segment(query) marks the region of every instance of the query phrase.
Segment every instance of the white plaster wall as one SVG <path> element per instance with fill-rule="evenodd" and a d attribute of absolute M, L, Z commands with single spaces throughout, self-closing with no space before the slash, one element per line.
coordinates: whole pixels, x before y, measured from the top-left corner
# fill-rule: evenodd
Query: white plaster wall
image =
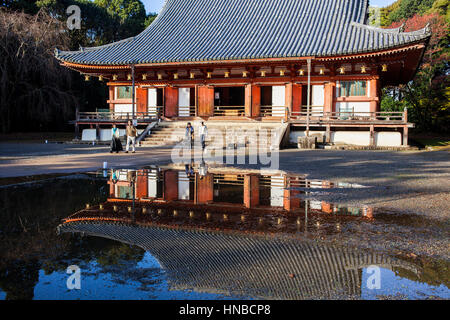
<path fill-rule="evenodd" d="M 155 88 L 149 88 L 148 91 L 148 112 L 155 116 L 156 116 L 157 110 L 157 89 Z"/>
<path fill-rule="evenodd" d="M 369 115 L 364 113 L 369 112 L 370 112 L 370 102 L 337 102 L 336 105 L 336 111 L 339 112 L 352 112 L 354 107 L 355 116 L 367 116 Z"/>
<path fill-rule="evenodd" d="M 95 141 L 96 139 L 96 129 L 84 129 L 82 132 L 82 141 Z"/>
<path fill-rule="evenodd" d="M 370 146 L 370 132 L 353 131 L 338 131 L 336 132 L 331 132 L 331 142 L 338 144 L 348 144 L 362 146 Z M 375 145 L 379 147 L 397 147 L 402 145 L 402 136 L 400 132 L 375 132 Z M 292 143 L 296 144 L 298 140 L 298 137 L 306 137 L 306 131 L 291 131 L 289 139 L 291 144 Z M 325 136 L 326 133 L 321 131 L 310 131 L 310 135 L 317 134 L 321 134 Z"/>
<path fill-rule="evenodd" d="M 117 112 L 132 113 L 132 104 L 115 104 L 114 107 L 114 111 Z"/>
<path fill-rule="evenodd" d="M 332 143 L 341 144 L 348 144 L 362 146 L 369 146 L 370 144 L 370 133 L 369 131 L 365 132 L 355 131 L 338 131 L 336 132 L 331 132 L 331 141 Z"/>
<path fill-rule="evenodd" d="M 375 142 L 376 146 L 390 147 L 394 147 L 401 146 L 402 144 L 402 136 L 400 132 L 376 132 L 375 135 Z"/>
<path fill-rule="evenodd" d="M 312 106 L 324 106 L 324 85 L 312 85 Z"/>

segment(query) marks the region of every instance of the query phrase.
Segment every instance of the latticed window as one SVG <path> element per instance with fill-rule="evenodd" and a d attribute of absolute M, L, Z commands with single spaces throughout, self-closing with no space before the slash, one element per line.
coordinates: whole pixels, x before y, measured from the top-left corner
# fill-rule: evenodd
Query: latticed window
<path fill-rule="evenodd" d="M 132 87 L 130 86 L 119 86 L 121 87 L 117 87 L 117 94 L 116 98 L 119 99 L 132 99 Z"/>
<path fill-rule="evenodd" d="M 342 97 L 357 96 L 366 96 L 367 94 L 367 82 L 365 81 L 341 81 L 340 84 L 340 95 L 338 95 Z"/>

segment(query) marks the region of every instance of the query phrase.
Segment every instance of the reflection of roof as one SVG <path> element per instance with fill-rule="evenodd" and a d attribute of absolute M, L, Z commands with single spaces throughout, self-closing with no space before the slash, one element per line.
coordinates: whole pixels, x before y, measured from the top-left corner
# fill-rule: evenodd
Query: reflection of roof
<path fill-rule="evenodd" d="M 157 18 L 145 31 L 134 37 L 103 46 L 91 48 L 83 48 L 79 51 L 67 52 L 57 51 L 56 55 L 59 60 L 76 63 L 98 65 L 112 65 L 179 62 L 189 62 L 230 60 L 344 55 L 378 51 L 402 46 L 428 38 L 431 32 L 427 29 L 406 33 L 397 28 L 392 30 L 376 28 L 365 25 L 368 6 L 368 0 L 213 0 L 203 1 L 181 0 L 167 0 L 163 9 Z"/>
<path fill-rule="evenodd" d="M 151 253 L 161 264 L 167 273 L 172 286 L 177 289 L 190 288 L 201 291 L 216 292 L 226 292 L 231 294 L 265 298 L 286 299 L 343 298 L 359 297 L 361 292 L 361 268 L 370 265 L 378 265 L 386 268 L 397 266 L 411 269 L 410 265 L 390 257 L 362 251 L 319 244 L 286 237 L 267 237 L 233 233 L 225 233 L 197 230 L 174 229 L 159 227 L 144 227 L 130 224 L 95 221 L 65 223 L 59 226 L 59 232 L 81 232 L 88 235 L 99 236 L 139 246 Z"/>

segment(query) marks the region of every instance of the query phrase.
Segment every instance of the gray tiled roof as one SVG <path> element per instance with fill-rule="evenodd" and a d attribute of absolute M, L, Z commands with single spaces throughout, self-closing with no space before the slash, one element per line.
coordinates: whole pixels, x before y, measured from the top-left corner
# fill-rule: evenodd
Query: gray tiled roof
<path fill-rule="evenodd" d="M 400 46 L 425 39 L 431 35 L 428 27 L 418 31 L 405 33 L 400 29 L 382 29 L 365 26 L 369 0 L 166 0 L 165 6 L 155 21 L 145 30 L 137 36 L 107 45 L 68 52 L 56 50 L 56 57 L 63 61 L 83 64 L 106 65 L 113 65 L 178 62 L 188 62 L 314 56 L 332 56 L 376 51 Z"/>
<path fill-rule="evenodd" d="M 209 231 L 197 229 L 193 230 L 176 229 L 154 226 L 141 226 L 129 224 L 94 221 L 64 223 L 58 227 L 59 233 L 79 233 L 111 239 L 138 246 L 151 253 L 160 263 L 165 270 L 173 289 L 194 288 L 200 291 L 221 292 L 233 295 L 247 295 L 274 299 L 359 298 L 361 290 L 361 269 L 371 265 L 376 265 L 386 268 L 401 268 L 417 273 L 416 265 L 384 255 L 353 248 L 346 248 L 328 245 L 317 242 L 286 237 L 264 236 L 248 234 Z M 288 274 L 294 274 L 295 278 L 290 278 Z"/>

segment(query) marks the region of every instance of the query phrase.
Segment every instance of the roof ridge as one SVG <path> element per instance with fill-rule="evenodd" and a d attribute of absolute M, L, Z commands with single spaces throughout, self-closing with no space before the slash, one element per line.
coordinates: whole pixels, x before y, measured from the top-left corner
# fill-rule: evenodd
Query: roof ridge
<path fill-rule="evenodd" d="M 423 28 L 418 30 L 407 32 L 403 32 L 405 24 L 402 24 L 400 27 L 396 28 L 381 28 L 364 24 L 363 24 L 356 22 L 351 22 L 352 26 L 365 29 L 370 30 L 375 32 L 392 34 L 407 35 L 431 35 L 431 31 L 428 24 Z"/>

